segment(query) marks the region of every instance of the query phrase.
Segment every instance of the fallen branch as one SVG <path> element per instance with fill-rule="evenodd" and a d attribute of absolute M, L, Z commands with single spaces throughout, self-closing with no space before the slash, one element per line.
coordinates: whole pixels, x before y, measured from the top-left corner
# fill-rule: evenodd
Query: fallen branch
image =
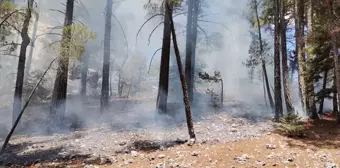
<path fill-rule="evenodd" d="M 43 79 L 46 74 L 51 67 L 55 60 L 57 60 L 58 57 L 55 57 L 50 63 L 47 69 L 46 69 L 36 85 L 33 89 L 29 96 L 20 113 L 12 127 L 9 133 L 6 138 L 4 143 L 0 152 L 0 156 L 1 155 L 5 152 L 6 146 L 7 146 L 10 139 L 21 118 L 31 99 L 36 90 L 39 86 Z"/>

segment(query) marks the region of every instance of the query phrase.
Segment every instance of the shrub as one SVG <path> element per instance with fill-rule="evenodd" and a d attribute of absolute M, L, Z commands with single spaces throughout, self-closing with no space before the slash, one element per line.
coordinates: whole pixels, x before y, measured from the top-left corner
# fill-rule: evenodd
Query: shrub
<path fill-rule="evenodd" d="M 280 118 L 279 123 L 276 128 L 277 128 L 277 130 L 285 134 L 290 137 L 300 137 L 304 135 L 304 131 L 306 130 L 305 122 L 302 121 L 300 117 L 294 114 L 293 114 Z"/>

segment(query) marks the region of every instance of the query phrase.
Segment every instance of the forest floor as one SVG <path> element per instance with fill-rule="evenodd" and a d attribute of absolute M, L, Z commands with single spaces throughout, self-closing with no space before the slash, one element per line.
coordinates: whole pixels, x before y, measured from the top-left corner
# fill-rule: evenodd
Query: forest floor
<path fill-rule="evenodd" d="M 228 107 L 216 112 L 210 112 L 209 115 L 201 114 L 193 117 L 197 139 L 195 143 L 187 139 L 187 129 L 184 121 L 174 124 L 161 125 L 145 118 L 141 119 L 138 113 L 122 115 L 112 118 L 113 123 L 75 131 L 50 135 L 17 135 L 13 137 L 6 153 L 0 157 L 0 167 L 28 167 L 32 168 L 45 167 L 70 167 L 100 168 L 104 167 L 149 168 L 193 167 L 214 168 L 224 168 L 233 167 L 237 168 L 258 167 L 313 167 L 338 168 L 340 164 L 340 127 L 334 127 L 334 120 L 322 120 L 310 127 L 305 133 L 306 137 L 298 138 L 291 138 L 275 131 L 269 117 L 265 118 L 252 117 L 253 112 L 249 108 L 243 109 L 239 106 L 237 107 L 226 105 Z M 140 122 L 133 121 L 137 115 Z M 125 121 L 125 126 L 117 121 Z M 240 110 L 250 112 L 242 114 Z M 135 122 L 126 123 L 127 120 Z M 238 111 L 236 115 L 233 111 Z"/>

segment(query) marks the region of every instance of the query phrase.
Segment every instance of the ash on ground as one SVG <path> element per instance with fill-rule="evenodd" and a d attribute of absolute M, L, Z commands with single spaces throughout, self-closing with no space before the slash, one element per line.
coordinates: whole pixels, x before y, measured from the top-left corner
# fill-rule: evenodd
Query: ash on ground
<path fill-rule="evenodd" d="M 23 164 L 31 164 L 38 161 L 54 161 L 63 159 L 82 158 L 88 158 L 102 156 L 109 158 L 121 153 L 128 153 L 136 151 L 161 150 L 165 148 L 190 142 L 184 117 L 162 117 L 155 115 L 155 111 L 145 116 L 145 111 L 136 112 L 142 108 L 134 108 L 133 112 L 121 114 L 114 114 L 105 117 L 105 122 L 98 124 L 93 124 L 79 130 L 49 135 L 44 134 L 36 135 L 22 133 L 13 136 L 5 154 L 0 157 L 0 165 Z M 194 127 L 198 143 L 213 143 L 233 141 L 255 138 L 266 134 L 272 130 L 272 124 L 269 118 L 265 119 L 256 116 L 254 112 L 248 108 L 225 105 L 226 106 L 218 111 L 201 113 L 202 108 L 193 108 Z M 184 116 L 184 111 L 182 107 L 178 107 L 180 116 Z M 43 127 L 43 124 L 34 128 Z"/>

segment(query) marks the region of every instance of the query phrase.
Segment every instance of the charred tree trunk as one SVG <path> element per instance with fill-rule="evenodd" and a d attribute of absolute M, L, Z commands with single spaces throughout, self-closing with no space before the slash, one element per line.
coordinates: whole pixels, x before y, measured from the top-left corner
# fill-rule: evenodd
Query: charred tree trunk
<path fill-rule="evenodd" d="M 81 79 L 81 89 L 80 94 L 83 98 L 86 97 L 87 87 L 87 80 L 89 61 L 89 56 L 88 51 L 85 51 L 82 57 L 82 62 Z"/>
<path fill-rule="evenodd" d="M 256 22 L 257 22 L 259 38 L 260 48 L 262 64 L 262 68 L 265 84 L 266 91 L 268 96 L 270 106 L 272 111 L 274 111 L 275 108 L 273 99 L 271 93 L 268 77 L 267 71 L 266 69 L 266 65 L 265 58 L 263 58 L 263 50 L 262 35 L 261 31 L 259 15 L 258 16 L 258 11 L 257 0 L 253 0 L 255 13 L 256 17 Z"/>
<path fill-rule="evenodd" d="M 160 68 L 159 81 L 158 93 L 157 100 L 157 107 L 158 113 L 162 113 L 165 114 L 167 109 L 168 88 L 169 86 L 169 73 L 170 53 L 171 37 L 170 22 L 170 18 L 172 15 L 172 8 L 169 8 L 165 7 L 164 25 L 163 32 L 162 52 Z M 169 1 L 170 0 L 166 0 L 165 5 L 166 6 L 171 5 Z"/>
<path fill-rule="evenodd" d="M 68 50 L 71 36 L 71 30 L 72 29 L 68 28 L 63 31 L 62 38 L 62 47 L 63 49 L 61 53 L 61 56 L 58 61 L 59 66 L 57 70 L 57 73 L 54 85 L 54 88 L 51 102 L 50 111 L 50 116 L 55 118 L 58 114 L 61 118 L 64 114 L 66 109 L 66 102 L 67 88 L 68 76 L 69 54 Z M 67 0 L 65 18 L 64 24 L 64 28 L 71 26 L 73 21 L 74 4 L 74 0 Z"/>
<path fill-rule="evenodd" d="M 25 66 L 26 54 L 27 48 L 30 42 L 30 38 L 28 35 L 28 31 L 30 20 L 32 16 L 32 10 L 34 1 L 33 0 L 29 0 L 28 2 L 23 25 L 22 27 L 21 34 L 22 41 L 21 45 L 19 58 L 17 70 L 17 75 L 16 80 L 14 97 L 13 106 L 12 123 L 16 123 L 15 122 L 19 115 L 22 107 L 22 100 L 23 84 L 24 80 Z"/>
<path fill-rule="evenodd" d="M 107 0 L 106 10 L 105 23 L 104 42 L 104 54 L 103 59 L 102 78 L 101 98 L 100 111 L 102 112 L 106 111 L 108 109 L 109 105 L 108 101 L 109 97 L 109 86 L 110 66 L 110 55 L 111 35 L 111 25 L 112 9 L 113 1 L 111 0 Z"/>
<path fill-rule="evenodd" d="M 284 90 L 284 95 L 286 106 L 287 112 L 288 114 L 292 114 L 294 113 L 294 109 L 292 101 L 291 91 L 288 71 L 288 64 L 287 51 L 287 47 L 286 42 L 287 44 L 286 37 L 286 24 L 285 17 L 286 11 L 285 2 L 284 0 L 280 0 L 280 7 L 281 5 L 280 14 L 280 26 L 281 44 L 282 64 L 282 71 L 283 79 L 282 79 Z"/>
<path fill-rule="evenodd" d="M 281 68 L 280 55 L 280 51 L 279 26 L 279 15 L 280 5 L 279 0 L 275 0 L 274 8 L 275 10 L 274 22 L 275 26 L 274 45 L 274 84 L 275 89 L 274 93 L 275 101 L 275 120 L 278 121 L 283 116 L 282 103 L 282 99 L 281 80 Z"/>
<path fill-rule="evenodd" d="M 185 106 L 185 110 L 187 123 L 189 135 L 191 139 L 196 139 L 192 120 L 190 103 L 188 89 L 184 74 L 180 55 L 177 42 L 174 25 L 172 17 L 172 13 L 170 13 L 172 10 L 172 5 L 171 7 L 168 3 L 166 8 L 168 8 L 170 19 L 171 32 L 173 39 L 173 43 L 176 56 L 177 63 L 182 87 L 184 104 Z"/>
<path fill-rule="evenodd" d="M 325 91 L 327 84 L 328 71 L 327 69 L 324 73 L 323 77 L 323 81 L 322 90 Z M 321 114 L 323 113 L 323 109 L 325 96 L 323 94 L 320 101 L 319 109 L 318 113 Z"/>
<path fill-rule="evenodd" d="M 186 34 L 186 49 L 185 68 L 185 75 L 186 81 L 188 85 L 188 89 L 190 101 L 192 102 L 193 98 L 193 89 L 191 84 L 193 83 L 193 77 L 191 72 L 193 71 L 192 64 L 193 43 L 192 39 L 193 33 L 193 15 L 194 5 L 194 1 L 198 1 L 196 0 L 188 0 L 188 13 L 187 17 Z"/>

